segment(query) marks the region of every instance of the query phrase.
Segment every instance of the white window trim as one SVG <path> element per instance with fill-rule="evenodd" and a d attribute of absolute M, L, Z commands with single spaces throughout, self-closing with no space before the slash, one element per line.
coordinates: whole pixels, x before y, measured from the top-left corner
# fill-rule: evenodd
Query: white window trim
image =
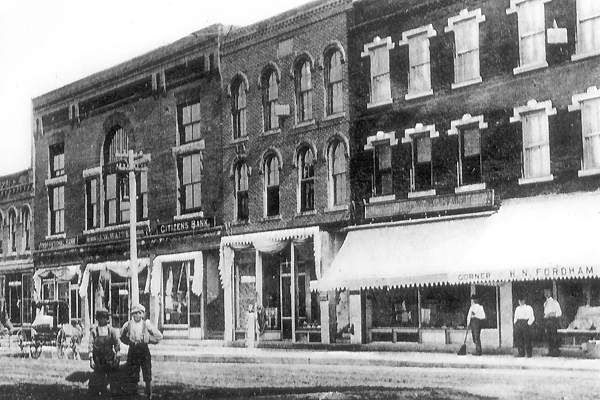
<path fill-rule="evenodd" d="M 435 124 L 428 125 L 424 125 L 420 123 L 417 123 L 414 128 L 405 129 L 405 134 L 402 139 L 402 143 L 409 143 L 414 147 L 414 143 L 413 139 L 415 135 L 426 133 L 429 137 L 431 139 L 439 137 L 439 131 L 435 131 Z M 411 153 L 411 168 L 410 172 L 411 178 L 411 192 L 407 193 L 409 198 L 418 197 L 434 196 L 436 194 L 436 190 L 432 188 L 432 189 L 424 191 L 414 191 L 415 181 L 415 159 L 414 161 L 415 154 L 414 149 Z M 433 164 L 433 153 L 431 163 Z M 431 183 L 433 187 L 433 182 L 431 182 Z"/>
<path fill-rule="evenodd" d="M 534 99 L 528 101 L 527 105 L 521 106 L 514 108 L 514 116 L 510 118 L 510 123 L 518 122 L 522 122 L 522 115 L 544 111 L 546 118 L 552 115 L 556 115 L 556 108 L 552 108 L 552 101 L 550 100 L 538 102 Z M 551 181 L 553 180 L 553 176 L 550 172 L 548 176 L 529 178 L 521 177 L 519 180 L 519 185 Z M 525 145 L 523 140 L 522 152 L 525 154 Z M 549 132 L 546 133 L 549 137 Z"/>
<path fill-rule="evenodd" d="M 430 37 L 436 37 L 437 33 L 431 24 L 423 26 L 409 30 L 402 33 L 402 39 L 398 42 L 399 46 L 408 45 L 410 46 L 410 41 L 412 37 L 421 35 L 425 34 L 427 39 L 428 45 L 428 51 L 430 44 Z M 424 91 L 418 92 L 410 92 L 410 70 L 411 66 L 409 60 L 409 83 L 408 92 L 405 96 L 405 100 L 409 100 L 423 97 L 428 96 L 433 94 L 433 90 L 431 87 L 431 74 L 430 72 L 430 76 L 429 85 L 430 89 Z M 429 61 L 428 67 L 430 71 L 431 71 L 431 61 Z"/>
<path fill-rule="evenodd" d="M 525 65 L 521 65 L 513 69 L 513 74 L 516 75 L 523 73 L 532 71 L 548 67 L 547 60 L 539 62 Z M 506 10 L 506 14 L 509 15 L 516 12 L 518 17 L 519 6 L 524 3 L 529 2 L 538 2 L 547 3 L 553 0 L 510 0 L 510 7 Z M 519 38 L 519 51 L 520 53 L 521 41 L 522 39 L 520 31 L 518 34 Z M 546 31 L 544 28 L 544 35 L 545 39 L 544 42 L 546 45 Z M 544 47 L 544 59 L 546 56 L 546 50 Z M 519 63 L 522 63 L 521 57 L 519 55 Z M 545 20 L 545 13 L 541 18 Z"/>
<path fill-rule="evenodd" d="M 382 39 L 378 36 L 376 36 L 371 43 L 365 44 L 361 53 L 361 58 L 367 57 L 371 58 L 375 47 L 386 46 L 388 51 L 395 48 L 395 45 L 390 36 Z M 367 108 L 372 108 L 393 103 L 393 97 L 391 94 L 389 98 L 375 103 L 371 100 L 373 96 L 372 89 L 372 78 L 373 80 L 372 73 L 369 77 L 370 83 L 369 82 L 370 90 L 370 98 L 367 104 Z M 391 68 L 388 62 L 388 73 L 391 73 Z M 391 86 L 390 88 L 390 94 L 391 92 Z"/>
<path fill-rule="evenodd" d="M 374 150 L 376 145 L 377 146 L 388 144 L 390 146 L 394 146 L 398 144 L 398 140 L 396 137 L 396 131 L 387 132 L 379 131 L 374 135 L 367 137 L 367 143 L 364 147 L 364 150 Z"/>
<path fill-rule="evenodd" d="M 171 148 L 173 156 L 177 157 L 177 156 L 189 153 L 194 153 L 205 149 L 205 141 L 203 138 L 202 140 L 191 142 L 187 144 Z"/>
<path fill-rule="evenodd" d="M 349 168 L 348 159 L 349 140 L 344 136 L 339 133 L 337 140 L 333 140 L 328 142 L 324 152 L 327 158 L 327 208 L 324 209 L 325 212 L 333 212 L 343 210 L 348 208 L 349 199 L 348 198 L 348 185 L 346 185 L 346 203 L 335 205 L 334 181 L 332 163 L 333 165 L 333 145 L 335 142 L 339 146 L 343 146 L 346 171 L 346 179 L 347 181 Z"/>
<path fill-rule="evenodd" d="M 600 55 L 600 49 L 598 50 L 585 53 L 580 53 L 579 49 L 580 43 L 580 31 L 579 26 L 582 19 L 579 16 L 579 0 L 577 0 L 576 3 L 576 53 L 572 55 L 571 60 L 576 61 L 597 56 Z M 600 15 L 586 16 L 586 20 L 597 18 L 600 18 Z M 592 1 L 599 1 L 597 0 L 589 0 Z"/>
<path fill-rule="evenodd" d="M 45 182 L 46 187 L 63 185 L 67 183 L 67 176 L 66 174 L 58 177 L 46 179 Z"/>
<path fill-rule="evenodd" d="M 451 129 L 447 132 L 449 136 L 458 135 L 463 128 L 471 126 L 477 126 L 480 132 L 488 127 L 488 124 L 484 120 L 483 115 L 472 116 L 467 113 L 459 120 L 455 120 L 451 121 Z M 460 185 L 457 181 L 457 186 L 455 189 L 455 193 L 465 192 L 485 189 L 486 185 L 483 181 L 482 183 L 466 185 Z M 462 173 L 459 170 L 458 174 Z M 460 153 L 459 155 L 459 161 L 460 159 Z M 460 175 L 457 176 L 458 179 Z"/>
<path fill-rule="evenodd" d="M 600 90 L 595 86 L 590 86 L 584 93 L 576 94 L 572 96 L 572 104 L 568 106 L 568 111 L 571 112 L 579 110 L 582 110 L 582 103 L 586 101 L 593 100 L 600 100 Z M 583 169 L 583 159 L 581 163 L 581 168 L 578 172 L 578 176 L 581 177 L 596 175 L 600 174 L 600 168 L 590 169 Z M 583 129 L 582 131 L 582 144 L 585 140 Z M 583 112 L 581 116 L 583 122 Z"/>
<path fill-rule="evenodd" d="M 470 19 L 474 19 L 479 24 L 486 21 L 485 15 L 482 15 L 481 8 L 470 11 L 464 9 L 460 11 L 459 15 L 452 17 L 448 19 L 448 26 L 445 27 L 445 31 L 446 33 L 455 31 L 455 25 Z M 456 51 L 456 47 L 455 45 L 454 60 L 455 60 L 454 69 L 455 76 L 454 83 L 451 84 L 451 88 L 456 89 L 475 84 L 483 82 L 482 81 L 480 66 L 479 64 L 479 76 L 469 80 L 461 82 L 456 83 L 456 60 L 457 56 Z M 480 46 L 477 52 L 479 53 Z M 479 35 L 479 29 L 478 32 Z M 478 59 L 479 62 L 479 56 Z"/>

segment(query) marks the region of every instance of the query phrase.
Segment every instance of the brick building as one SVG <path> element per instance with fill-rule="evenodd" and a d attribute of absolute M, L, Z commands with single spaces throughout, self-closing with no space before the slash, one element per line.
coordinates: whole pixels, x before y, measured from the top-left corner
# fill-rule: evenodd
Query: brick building
<path fill-rule="evenodd" d="M 64 299 L 68 301 L 72 318 L 81 318 L 87 326 L 92 322 L 95 309 L 102 305 L 111 311 L 113 325 L 120 326 L 128 319 L 131 297 L 130 276 L 130 222 L 135 215 L 138 271 L 139 297 L 149 312 L 148 316 L 164 330 L 166 335 L 202 338 L 216 334 L 221 337 L 223 328 L 222 307 L 223 299 L 218 280 L 218 252 L 222 214 L 221 203 L 221 82 L 218 60 L 219 42 L 224 26 L 214 24 L 173 43 L 33 99 L 35 203 L 39 212 L 35 214 L 34 257 L 40 299 Z M 130 201 L 134 183 L 136 191 L 135 202 Z"/>
<path fill-rule="evenodd" d="M 526 293 L 535 312 L 534 336 L 539 343 L 543 338 L 543 288 L 550 288 L 563 307 L 562 334 L 569 335 L 574 328 L 588 330 L 600 307 L 600 269 L 594 241 L 598 236 L 600 200 L 598 129 L 600 125 L 600 64 L 600 3 L 593 0 L 509 0 L 469 1 L 363 0 L 354 3 L 355 25 L 349 29 L 348 55 L 352 155 L 351 178 L 358 225 L 351 228 L 337 257 L 317 286 L 322 291 L 350 292 L 350 321 L 354 328 L 353 342 L 387 340 L 439 346 L 462 344 L 470 293 L 481 297 L 487 316 L 483 337 L 483 347 L 513 347 L 513 315 L 517 293 Z"/>
<path fill-rule="evenodd" d="M 349 155 L 347 33 L 348 21 L 351 15 L 351 2 L 347 0 L 319 0 L 253 25 L 226 33 L 222 44 L 220 61 L 225 98 L 223 102 L 223 199 L 225 227 L 221 241 L 221 275 L 225 292 L 225 339 L 238 339 L 246 336 L 248 309 L 258 307 L 264 310 L 260 324 L 263 340 L 311 341 L 328 343 L 334 341 L 338 328 L 336 305 L 340 300 L 311 290 L 311 283 L 317 280 L 341 244 L 339 229 L 348 223 L 351 211 L 347 176 Z"/>
<path fill-rule="evenodd" d="M 33 229 L 32 219 L 33 213 L 33 198 L 34 194 L 32 170 L 30 169 L 0 177 L 0 327 L 8 325 L 5 318 L 15 327 L 32 322 L 33 318 L 31 306 L 34 266 L 32 257 Z"/>

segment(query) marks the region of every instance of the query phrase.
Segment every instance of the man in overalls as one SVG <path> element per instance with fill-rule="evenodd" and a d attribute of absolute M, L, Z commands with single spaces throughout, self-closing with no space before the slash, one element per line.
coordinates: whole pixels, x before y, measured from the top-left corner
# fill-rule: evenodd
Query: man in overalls
<path fill-rule="evenodd" d="M 91 329 L 88 350 L 89 354 L 90 366 L 94 373 L 90 376 L 89 383 L 89 394 L 94 397 L 102 395 L 106 390 L 107 386 L 110 384 L 112 390 L 112 375 L 117 368 L 120 362 L 120 343 L 117 330 L 108 325 L 109 317 L 109 312 L 104 308 L 98 308 L 95 313 L 97 322 Z"/>

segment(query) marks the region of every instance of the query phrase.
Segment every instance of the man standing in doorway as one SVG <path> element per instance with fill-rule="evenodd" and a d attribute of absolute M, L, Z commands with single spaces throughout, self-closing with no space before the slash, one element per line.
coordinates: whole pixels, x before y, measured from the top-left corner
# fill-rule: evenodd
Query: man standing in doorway
<path fill-rule="evenodd" d="M 518 357 L 524 357 L 526 354 L 528 358 L 532 358 L 532 348 L 531 327 L 535 319 L 532 307 L 526 304 L 525 294 L 520 294 L 518 297 L 519 306 L 515 309 L 514 316 L 514 327 L 518 350 Z"/>
<path fill-rule="evenodd" d="M 562 315 L 561 307 L 557 301 L 552 296 L 552 289 L 544 289 L 544 295 L 546 299 L 544 306 L 544 315 L 546 335 L 549 349 L 548 356 L 555 357 L 560 355 L 560 339 L 557 332 L 559 325 L 559 319 Z"/>
<path fill-rule="evenodd" d="M 472 338 L 476 348 L 475 356 L 482 356 L 481 334 L 482 324 L 485 319 L 485 314 L 483 306 L 479 304 L 478 298 L 475 294 L 471 296 L 471 306 L 469 309 L 467 319 L 467 326 L 471 326 Z"/>

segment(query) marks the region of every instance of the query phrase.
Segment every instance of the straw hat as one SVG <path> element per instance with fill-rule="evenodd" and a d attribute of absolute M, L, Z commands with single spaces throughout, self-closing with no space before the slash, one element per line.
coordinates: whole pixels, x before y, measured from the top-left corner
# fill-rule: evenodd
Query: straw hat
<path fill-rule="evenodd" d="M 138 312 L 146 313 L 145 312 L 145 308 L 143 305 L 139 304 L 134 304 L 131 309 L 131 314 Z"/>

